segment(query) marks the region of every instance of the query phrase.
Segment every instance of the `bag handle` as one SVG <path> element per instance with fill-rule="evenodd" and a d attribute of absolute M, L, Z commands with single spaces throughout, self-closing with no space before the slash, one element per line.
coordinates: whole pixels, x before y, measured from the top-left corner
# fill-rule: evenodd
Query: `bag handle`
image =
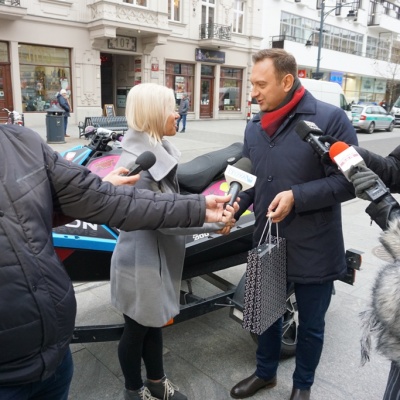
<path fill-rule="evenodd" d="M 271 240 L 271 236 L 272 222 L 272 218 L 270 217 L 268 217 L 259 242 L 258 245 L 259 246 L 261 245 L 264 235 L 268 227 L 268 231 L 265 240 L 269 240 L 268 244 L 270 245 L 272 244 Z M 279 237 L 278 223 L 276 223 L 276 236 Z M 277 245 L 279 249 L 279 240 L 277 244 Z"/>

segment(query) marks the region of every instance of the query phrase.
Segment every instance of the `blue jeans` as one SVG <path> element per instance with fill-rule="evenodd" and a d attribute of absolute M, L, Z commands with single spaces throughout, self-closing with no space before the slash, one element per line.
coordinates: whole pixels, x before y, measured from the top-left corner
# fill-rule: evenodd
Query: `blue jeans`
<path fill-rule="evenodd" d="M 53 375 L 44 381 L 40 381 L 23 385 L 16 386 L 0 387 L 0 400 L 67 400 L 68 398 L 69 389 L 73 373 L 73 362 L 70 348 L 67 352 L 64 357 L 64 358 Z"/>
<path fill-rule="evenodd" d="M 185 130 L 186 126 L 186 120 L 187 114 L 180 114 L 180 116 L 177 121 L 177 131 L 179 131 L 179 126 L 181 119 L 182 121 L 183 128 L 181 129 Z"/>
<path fill-rule="evenodd" d="M 68 134 L 67 133 L 68 118 L 69 118 L 68 116 L 64 116 L 64 135 Z"/>
<path fill-rule="evenodd" d="M 330 303 L 332 294 L 333 286 L 333 282 L 328 282 L 323 284 L 295 284 L 295 292 L 298 309 L 299 322 L 296 352 L 296 365 L 293 377 L 293 387 L 300 389 L 308 389 L 313 385 L 315 372 L 319 362 L 323 346 L 325 322 L 325 315 Z M 256 354 L 257 363 L 256 376 L 268 380 L 275 376 L 279 365 L 282 335 L 282 317 L 262 334 L 258 336 L 258 346 Z"/>

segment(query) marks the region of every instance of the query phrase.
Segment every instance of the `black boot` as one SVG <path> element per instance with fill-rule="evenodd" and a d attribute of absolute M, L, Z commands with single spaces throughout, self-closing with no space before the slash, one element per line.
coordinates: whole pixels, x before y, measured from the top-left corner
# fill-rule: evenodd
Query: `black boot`
<path fill-rule="evenodd" d="M 148 388 L 144 387 L 138 390 L 131 390 L 125 389 L 124 392 L 124 400 L 158 400 L 158 399 L 152 396 Z"/>
<path fill-rule="evenodd" d="M 156 397 L 157 399 L 168 400 L 187 400 L 187 396 L 178 391 L 180 389 L 165 377 L 161 381 L 157 382 L 147 380 L 145 385 L 150 391 L 152 396 Z"/>
<path fill-rule="evenodd" d="M 290 400 L 310 400 L 310 396 L 311 390 L 309 389 L 298 389 L 293 387 L 292 392 L 290 398 Z"/>
<path fill-rule="evenodd" d="M 272 388 L 277 385 L 277 381 L 276 376 L 269 380 L 265 380 L 257 377 L 254 372 L 250 377 L 243 380 L 237 384 L 232 388 L 230 394 L 232 398 L 239 399 L 250 397 L 253 396 L 256 392 L 262 388 Z"/>

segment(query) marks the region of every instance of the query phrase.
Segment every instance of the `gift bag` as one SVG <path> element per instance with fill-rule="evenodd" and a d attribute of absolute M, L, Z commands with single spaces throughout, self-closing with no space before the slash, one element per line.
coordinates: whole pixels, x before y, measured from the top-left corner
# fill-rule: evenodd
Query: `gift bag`
<path fill-rule="evenodd" d="M 259 243 L 257 247 L 249 251 L 247 261 L 244 297 L 243 324 L 243 328 L 259 335 L 267 329 L 280 317 L 286 312 L 286 296 L 287 288 L 286 265 L 287 261 L 286 250 L 286 239 L 279 237 L 277 228 L 277 236 L 271 235 L 272 220 L 268 219 Z M 264 243 L 262 243 L 263 238 L 267 230 L 267 235 Z"/>

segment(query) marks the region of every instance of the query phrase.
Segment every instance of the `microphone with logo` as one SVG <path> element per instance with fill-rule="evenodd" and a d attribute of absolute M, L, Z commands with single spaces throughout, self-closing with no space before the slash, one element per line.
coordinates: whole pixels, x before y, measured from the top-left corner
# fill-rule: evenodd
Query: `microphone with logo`
<path fill-rule="evenodd" d="M 150 151 L 146 151 L 137 157 L 137 158 L 135 163 L 129 165 L 127 168 L 130 171 L 126 174 L 122 174 L 122 176 L 130 176 L 135 175 L 142 171 L 143 170 L 145 171 L 149 169 L 155 164 L 156 160 L 155 154 Z"/>
<path fill-rule="evenodd" d="M 229 165 L 225 171 L 224 175 L 227 182 L 230 186 L 228 193 L 232 195 L 231 199 L 225 205 L 233 205 L 240 191 L 246 190 L 254 187 L 256 181 L 256 177 L 250 173 L 252 165 L 250 159 L 246 158 L 242 158 L 233 165 Z"/>
<path fill-rule="evenodd" d="M 338 167 L 345 177 L 350 181 L 349 177 L 349 173 L 352 167 L 366 166 L 365 162 L 361 156 L 356 150 L 355 148 L 350 146 L 343 142 L 338 141 L 332 144 L 329 149 L 329 155 L 332 161 L 336 163 Z M 376 203 L 380 201 L 389 191 L 382 181 L 378 179 L 373 187 L 365 190 L 365 192 L 371 201 Z"/>

